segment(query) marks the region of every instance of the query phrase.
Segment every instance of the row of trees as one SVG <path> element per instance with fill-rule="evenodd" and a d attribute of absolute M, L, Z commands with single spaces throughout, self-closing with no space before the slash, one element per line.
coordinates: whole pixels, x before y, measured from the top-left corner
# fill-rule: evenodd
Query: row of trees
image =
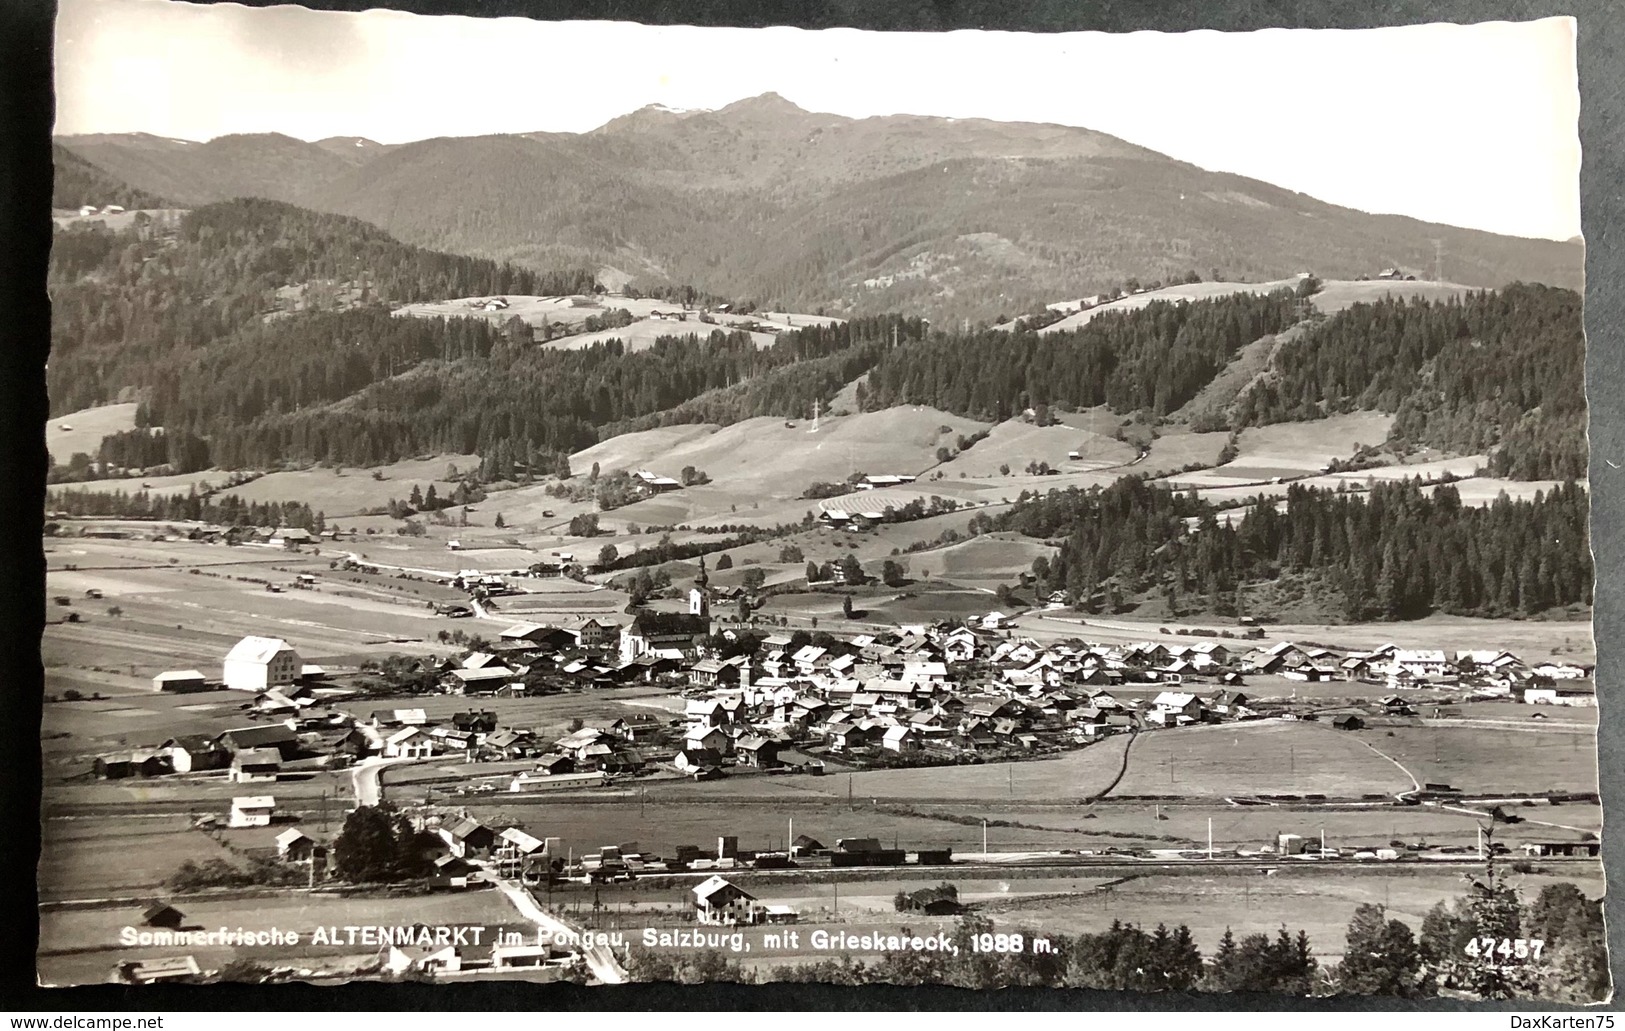
<path fill-rule="evenodd" d="M 1218 508 L 1189 493 L 1176 493 L 1127 476 L 1108 488 L 1073 489 L 1023 497 L 1006 513 L 972 517 L 971 531 L 1014 530 L 1036 538 L 1062 538 L 1059 554 L 1034 568 L 1043 590 L 1062 590 L 1087 605 L 1103 594 L 1164 590 L 1203 596 L 1217 609 L 1244 582 L 1276 579 L 1284 574 L 1304 574 L 1341 593 L 1347 620 L 1418 618 L 1434 611 L 1468 615 L 1501 616 L 1538 613 L 1555 606 L 1589 604 L 1593 580 L 1588 540 L 1588 498 L 1585 490 L 1571 481 L 1524 501 L 1502 496 L 1487 506 L 1464 505 L 1455 486 L 1446 483 L 1426 492 L 1418 481 L 1376 482 L 1367 493 L 1290 486 L 1284 512 L 1272 498 L 1255 503 L 1241 519 L 1220 523 Z"/>
<path fill-rule="evenodd" d="M 47 489 L 45 503 L 47 509 L 78 517 L 119 518 L 150 520 L 198 521 L 226 526 L 299 528 L 319 533 L 326 528 L 325 513 L 311 509 L 308 503 L 295 501 L 277 502 L 245 501 L 237 495 L 211 496 L 200 494 L 194 488 L 185 493 L 163 494 L 151 491 L 98 490 L 81 488 Z"/>

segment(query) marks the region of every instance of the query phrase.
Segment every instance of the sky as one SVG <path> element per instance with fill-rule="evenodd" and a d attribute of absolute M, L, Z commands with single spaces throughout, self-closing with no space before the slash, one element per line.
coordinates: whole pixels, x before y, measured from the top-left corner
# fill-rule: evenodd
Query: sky
<path fill-rule="evenodd" d="M 199 142 L 232 133 L 277 132 L 305 140 L 356 135 L 391 144 L 435 137 L 540 131 L 583 132 L 644 105 L 712 109 L 772 90 L 808 110 L 859 118 L 896 113 L 1065 124 L 1101 131 L 1211 170 L 1238 173 L 1346 206 L 1512 235 L 1566 239 L 1580 234 L 1578 91 L 1574 20 L 1419 26 L 1366 30 L 1268 30 L 1251 33 L 880 33 L 855 30 L 743 29 L 313 11 L 291 6 L 258 9 L 157 0 L 60 0 L 57 34 L 57 134 L 142 132 Z"/>

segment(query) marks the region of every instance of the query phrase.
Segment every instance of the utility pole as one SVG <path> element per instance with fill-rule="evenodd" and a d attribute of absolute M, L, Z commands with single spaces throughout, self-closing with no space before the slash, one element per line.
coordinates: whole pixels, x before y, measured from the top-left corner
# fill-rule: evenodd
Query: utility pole
<path fill-rule="evenodd" d="M 812 429 L 808 432 L 817 433 L 819 429 L 820 407 L 820 399 L 815 398 L 814 403 L 814 412 Z"/>
<path fill-rule="evenodd" d="M 1213 858 L 1213 823 L 1211 815 L 1208 819 L 1207 853 L 1207 857 L 1210 862 Z"/>
<path fill-rule="evenodd" d="M 988 848 L 987 825 L 987 819 L 982 819 L 982 830 L 983 846 L 982 853 L 985 861 L 989 854 Z"/>

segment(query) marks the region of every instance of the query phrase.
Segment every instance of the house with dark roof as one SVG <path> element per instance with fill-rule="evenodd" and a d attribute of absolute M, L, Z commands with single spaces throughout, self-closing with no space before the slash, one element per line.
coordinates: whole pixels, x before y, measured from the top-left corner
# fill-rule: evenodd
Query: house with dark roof
<path fill-rule="evenodd" d="M 233 757 L 228 780 L 234 783 L 274 782 L 278 779 L 282 763 L 282 757 L 276 748 L 240 749 Z"/>
<path fill-rule="evenodd" d="M 268 724 L 228 730 L 214 737 L 215 744 L 233 754 L 243 750 L 273 748 L 279 752 L 282 759 L 289 760 L 299 756 L 300 748 L 296 731 L 283 724 Z"/>

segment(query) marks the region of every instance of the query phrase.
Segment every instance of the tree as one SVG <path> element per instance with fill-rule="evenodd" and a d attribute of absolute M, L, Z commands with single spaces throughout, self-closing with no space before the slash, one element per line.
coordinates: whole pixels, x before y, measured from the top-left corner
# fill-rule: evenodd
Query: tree
<path fill-rule="evenodd" d="M 742 584 L 749 591 L 753 593 L 759 591 L 765 583 L 766 572 L 759 567 L 746 570 L 742 577 Z"/>
<path fill-rule="evenodd" d="M 847 595 L 843 597 L 842 610 L 843 617 L 851 620 L 854 616 L 854 610 L 851 596 Z"/>
<path fill-rule="evenodd" d="M 1398 920 L 1387 919 L 1383 905 L 1363 904 L 1357 908 L 1348 927 L 1343 961 L 1338 968 L 1339 989 L 1343 994 L 1392 996 L 1411 998 L 1432 994 L 1431 979 L 1424 972 L 1421 952 L 1409 926 Z"/>
<path fill-rule="evenodd" d="M 599 535 L 599 519 L 596 514 L 584 513 L 572 517 L 569 526 L 570 535 L 576 537 L 590 538 Z"/>
<path fill-rule="evenodd" d="M 600 468 L 599 463 L 595 461 L 591 467 L 588 479 L 589 483 L 596 483 L 599 478 L 600 472 Z"/>
<path fill-rule="evenodd" d="M 436 486 L 431 483 L 427 491 L 423 496 L 423 502 L 421 508 L 428 510 L 436 509 L 440 507 Z"/>
<path fill-rule="evenodd" d="M 619 556 L 617 547 L 613 544 L 605 544 L 600 550 L 598 557 L 598 566 L 602 569 L 607 569 L 611 568 Z"/>
<path fill-rule="evenodd" d="M 882 581 L 886 586 L 895 588 L 903 586 L 906 582 L 904 571 L 900 564 L 890 559 L 885 559 L 882 565 Z"/>
<path fill-rule="evenodd" d="M 571 479 L 572 473 L 569 458 L 567 454 L 560 454 L 555 462 L 554 475 L 562 481 Z M 594 468 L 596 470 L 596 462 Z"/>
<path fill-rule="evenodd" d="M 804 554 L 800 548 L 794 545 L 786 545 L 780 548 L 778 561 L 787 564 L 802 562 L 805 558 Z"/>
<path fill-rule="evenodd" d="M 715 568 L 720 571 L 732 568 L 733 564 L 733 560 L 729 554 L 724 553 L 718 557 Z"/>
<path fill-rule="evenodd" d="M 500 512 L 496 514 L 494 522 L 494 528 L 502 529 L 506 527 L 503 515 Z"/>
<path fill-rule="evenodd" d="M 820 567 L 813 561 L 809 560 L 806 567 L 805 574 L 805 578 L 809 584 L 820 581 Z"/>
<path fill-rule="evenodd" d="M 376 806 L 361 806 L 350 813 L 334 845 L 337 856 L 335 870 L 342 879 L 357 883 L 398 881 L 426 876 L 432 864 L 433 845 L 439 839 L 415 831 L 408 820 L 387 803 Z"/>
<path fill-rule="evenodd" d="M 840 565 L 841 578 L 848 584 L 861 584 L 866 580 L 860 561 L 849 551 L 842 559 Z"/>
<path fill-rule="evenodd" d="M 424 497 L 419 485 L 414 484 L 408 500 L 408 504 L 415 509 L 421 510 L 424 503 Z"/>

